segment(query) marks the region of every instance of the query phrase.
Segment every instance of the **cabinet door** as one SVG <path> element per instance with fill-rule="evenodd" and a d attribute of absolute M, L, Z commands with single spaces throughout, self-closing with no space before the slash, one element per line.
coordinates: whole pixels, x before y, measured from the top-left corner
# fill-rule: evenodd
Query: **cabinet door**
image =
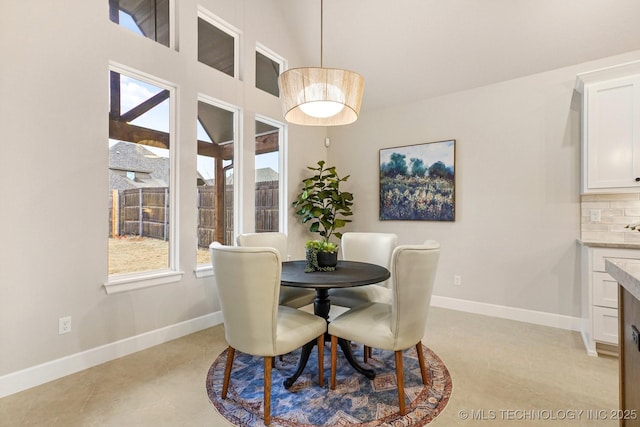
<path fill-rule="evenodd" d="M 609 344 L 618 345 L 618 309 L 595 306 L 593 308 L 593 339 L 597 341 Z"/>
<path fill-rule="evenodd" d="M 618 283 L 608 273 L 598 272 L 593 272 L 593 278 L 592 299 L 593 305 L 613 308 L 617 310 L 618 306 Z"/>
<path fill-rule="evenodd" d="M 587 96 L 585 113 L 586 147 L 586 191 L 604 189 L 640 189 L 640 75 L 590 84 L 586 91 Z"/>

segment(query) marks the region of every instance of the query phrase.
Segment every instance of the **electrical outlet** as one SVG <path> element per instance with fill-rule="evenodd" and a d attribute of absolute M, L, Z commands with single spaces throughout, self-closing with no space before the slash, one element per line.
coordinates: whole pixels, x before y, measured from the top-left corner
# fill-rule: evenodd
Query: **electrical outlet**
<path fill-rule="evenodd" d="M 71 332 L 72 320 L 71 316 L 69 316 L 65 317 L 59 318 L 59 334 L 65 334 Z"/>
<path fill-rule="evenodd" d="M 460 286 L 461 284 L 461 276 L 459 275 L 454 275 L 453 280 L 453 284 L 457 286 Z"/>
<path fill-rule="evenodd" d="M 591 209 L 590 212 L 590 221 L 593 222 L 600 222 L 601 220 L 601 211 L 598 209 Z"/>

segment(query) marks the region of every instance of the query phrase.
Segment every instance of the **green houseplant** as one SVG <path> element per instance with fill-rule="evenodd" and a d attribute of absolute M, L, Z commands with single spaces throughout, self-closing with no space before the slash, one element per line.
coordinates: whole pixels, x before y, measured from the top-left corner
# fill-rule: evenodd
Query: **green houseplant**
<path fill-rule="evenodd" d="M 333 270 L 337 262 L 338 245 L 329 240 L 333 236 L 340 239 L 343 234 L 335 230 L 342 228 L 352 220 L 344 218 L 353 215 L 351 208 L 353 204 L 353 196 L 351 192 L 340 191 L 340 184 L 348 180 L 349 175 L 341 178 L 337 173 L 335 166 L 325 167 L 325 162 L 321 160 L 317 162 L 318 167 L 306 167 L 313 172 L 312 176 L 304 179 L 302 190 L 297 196 L 292 205 L 303 224 L 308 225 L 311 232 L 320 234 L 321 239 L 307 241 L 305 246 L 307 257 L 307 269 L 312 271 L 317 270 Z M 323 254 L 332 254 L 328 265 L 323 261 L 326 256 Z"/>

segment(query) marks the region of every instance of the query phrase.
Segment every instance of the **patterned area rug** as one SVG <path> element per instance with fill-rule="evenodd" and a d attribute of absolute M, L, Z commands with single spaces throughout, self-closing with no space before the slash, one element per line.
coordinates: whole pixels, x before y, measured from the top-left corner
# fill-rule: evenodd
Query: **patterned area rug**
<path fill-rule="evenodd" d="M 373 357 L 365 367 L 376 369 L 377 375 L 372 382 L 357 372 L 349 365 L 339 348 L 336 390 L 329 390 L 330 370 L 330 343 L 325 349 L 325 385 L 322 389 L 318 384 L 317 371 L 317 348 L 314 349 L 304 372 L 290 389 L 286 390 L 281 383 L 295 372 L 299 356 L 299 350 L 284 356 L 283 362 L 276 358 L 272 376 L 272 400 L 271 404 L 272 426 L 360 426 L 364 427 L 383 426 L 424 426 L 440 414 L 448 402 L 452 389 L 451 377 L 445 365 L 434 352 L 423 345 L 425 360 L 429 374 L 429 384 L 423 386 L 415 348 L 405 351 L 403 355 L 405 389 L 407 412 L 405 416 L 399 415 L 394 356 L 393 352 L 374 349 Z M 223 400 L 221 396 L 227 349 L 215 361 L 209 370 L 206 381 L 207 392 L 211 401 L 219 413 L 235 425 L 246 427 L 263 426 L 263 360 L 236 351 L 227 399 Z M 354 357 L 362 363 L 362 346 L 353 346 Z"/>

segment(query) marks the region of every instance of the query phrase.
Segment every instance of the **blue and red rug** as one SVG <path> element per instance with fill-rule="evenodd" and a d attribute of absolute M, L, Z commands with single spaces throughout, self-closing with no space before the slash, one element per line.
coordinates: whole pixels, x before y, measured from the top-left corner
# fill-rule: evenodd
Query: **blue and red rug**
<path fill-rule="evenodd" d="M 317 380 L 317 348 L 313 351 L 305 370 L 292 387 L 288 391 L 282 386 L 283 381 L 295 371 L 299 356 L 299 350 L 284 356 L 283 362 L 276 358 L 272 376 L 272 400 L 271 404 L 272 426 L 303 427 L 319 426 L 366 427 L 393 425 L 417 427 L 426 425 L 439 415 L 446 406 L 452 391 L 452 381 L 447 368 L 435 353 L 423 345 L 425 359 L 429 373 L 429 384 L 423 386 L 415 348 L 405 351 L 403 356 L 405 389 L 407 401 L 407 414 L 403 417 L 399 413 L 393 352 L 374 349 L 373 359 L 369 359 L 369 367 L 376 370 L 378 376 L 372 381 L 358 373 L 349 365 L 339 349 L 338 354 L 337 385 L 335 390 L 329 390 L 330 370 L 330 346 L 327 344 L 325 356 L 325 387 L 319 387 Z M 206 386 L 209 398 L 219 413 L 234 425 L 245 427 L 263 426 L 263 359 L 236 352 L 227 399 L 222 400 L 221 393 L 227 349 L 214 361 L 207 375 Z M 356 360 L 362 361 L 362 346 L 353 347 Z"/>

